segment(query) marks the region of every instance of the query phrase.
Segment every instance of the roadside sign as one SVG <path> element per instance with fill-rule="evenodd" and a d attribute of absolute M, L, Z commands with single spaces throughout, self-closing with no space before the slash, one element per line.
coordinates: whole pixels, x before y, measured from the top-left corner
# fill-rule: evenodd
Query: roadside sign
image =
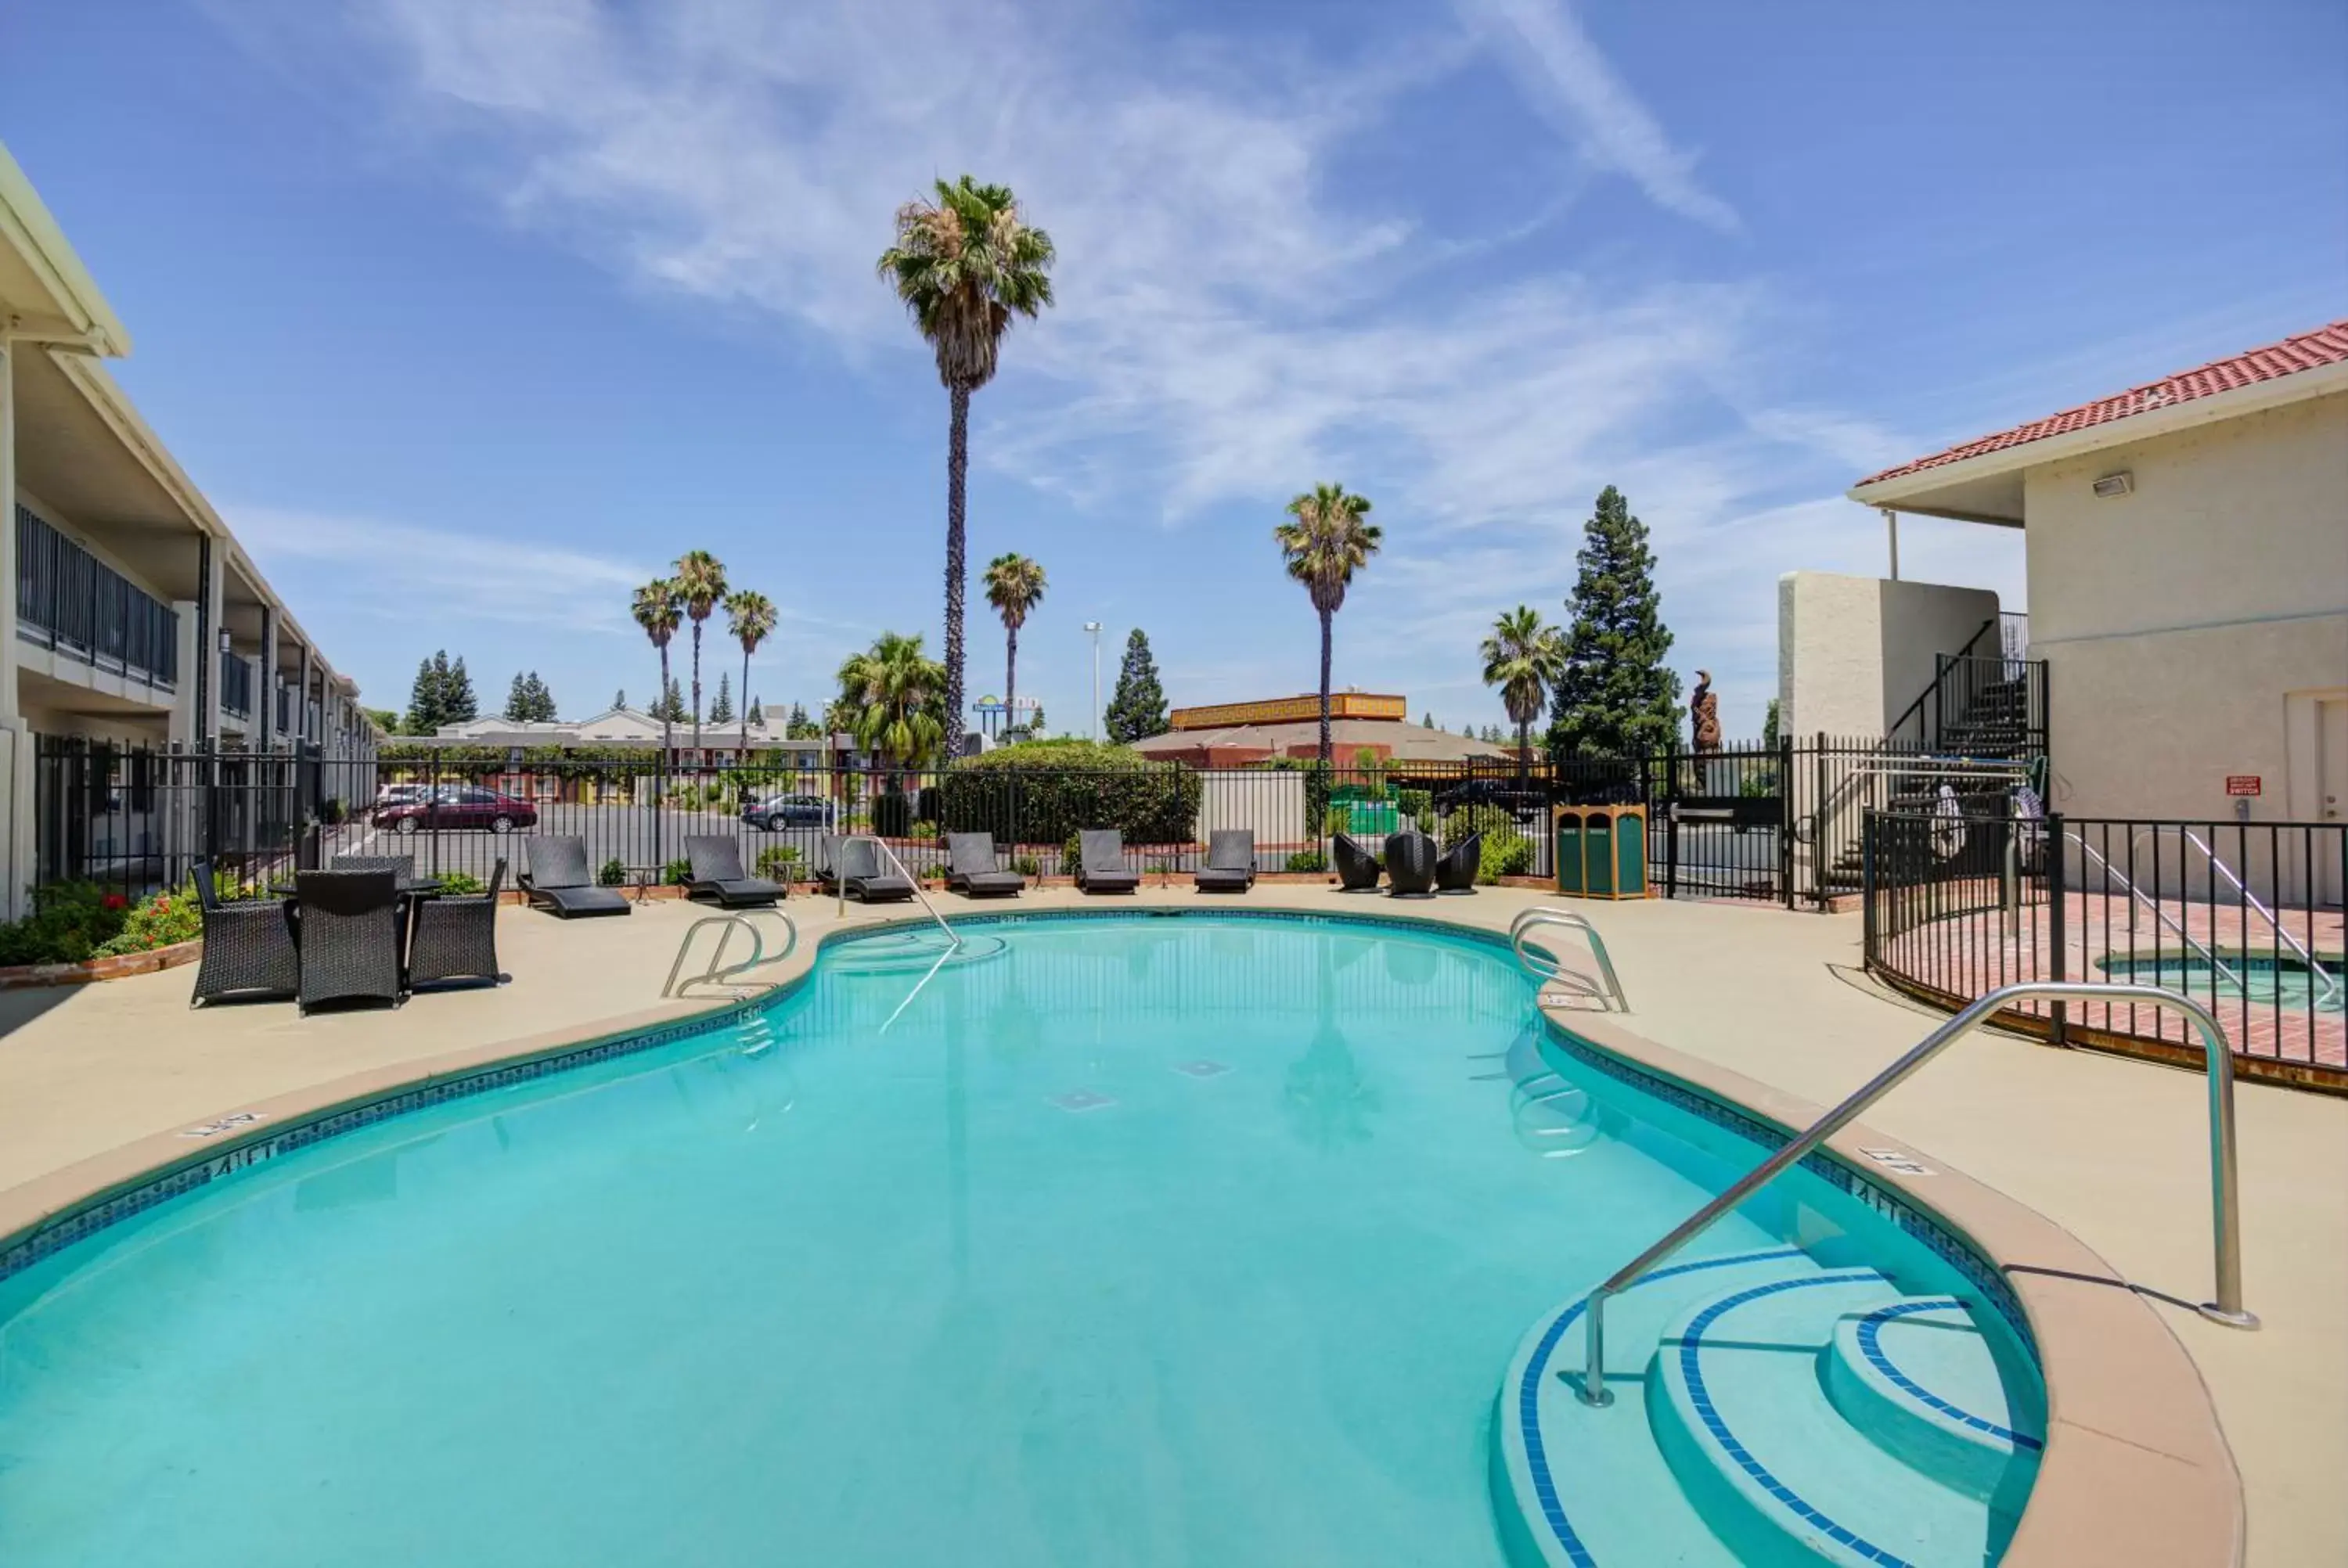
<path fill-rule="evenodd" d="M 2260 796 L 2262 793 L 2262 778 L 2259 775 L 2228 775 L 2226 779 L 2226 794 L 2230 796 Z"/>

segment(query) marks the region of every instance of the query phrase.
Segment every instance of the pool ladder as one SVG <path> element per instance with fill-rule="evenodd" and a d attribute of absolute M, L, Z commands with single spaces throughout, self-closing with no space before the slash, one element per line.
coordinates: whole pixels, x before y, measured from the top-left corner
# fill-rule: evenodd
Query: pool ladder
<path fill-rule="evenodd" d="M 1561 981 L 1566 972 L 1554 955 L 1529 943 L 1531 934 L 1544 926 L 1578 930 L 1585 935 L 1600 971 L 1599 999 L 1627 1014 L 1632 1009 L 1601 935 L 1585 915 L 1549 906 L 1537 906 L 1520 912 L 1509 926 L 1509 944 L 1520 968 L 1538 980 L 1544 998 L 1550 984 Z"/>
<path fill-rule="evenodd" d="M 661 992 L 663 999 L 682 999 L 698 986 L 755 987 L 761 990 L 771 989 L 778 981 L 740 979 L 753 969 L 788 958 L 797 948 L 799 935 L 795 922 L 781 909 L 764 907 L 710 915 L 695 921 L 685 934 Z M 707 928 L 717 927 L 720 933 L 705 968 L 696 973 L 680 978 L 698 934 Z M 780 952 L 767 954 L 759 928 L 749 917 L 757 914 L 780 920 L 788 936 Z M 728 967 L 724 959 L 736 930 L 747 933 L 751 945 L 749 958 Z"/>

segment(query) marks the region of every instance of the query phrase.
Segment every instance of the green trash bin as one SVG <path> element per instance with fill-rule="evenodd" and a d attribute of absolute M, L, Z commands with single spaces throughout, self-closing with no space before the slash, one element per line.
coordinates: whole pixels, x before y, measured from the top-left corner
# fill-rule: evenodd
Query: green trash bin
<path fill-rule="evenodd" d="M 1614 819 L 1605 814 L 1592 813 L 1587 820 L 1584 839 L 1585 866 L 1584 895 L 1595 897 L 1611 897 L 1616 894 L 1614 848 L 1616 835 Z"/>
<path fill-rule="evenodd" d="M 1349 815 L 1349 832 L 1356 838 L 1382 838 L 1397 831 L 1399 826 L 1398 806 L 1392 801 L 1356 800 L 1346 803 Z"/>
<path fill-rule="evenodd" d="M 1584 890 L 1584 817 L 1580 812 L 1559 808 L 1554 815 L 1554 864 L 1558 891 L 1580 896 Z"/>
<path fill-rule="evenodd" d="M 1614 881 L 1617 897 L 1643 898 L 1648 893 L 1646 872 L 1645 821 L 1643 813 L 1626 813 L 1617 817 L 1614 839 L 1615 859 Z"/>

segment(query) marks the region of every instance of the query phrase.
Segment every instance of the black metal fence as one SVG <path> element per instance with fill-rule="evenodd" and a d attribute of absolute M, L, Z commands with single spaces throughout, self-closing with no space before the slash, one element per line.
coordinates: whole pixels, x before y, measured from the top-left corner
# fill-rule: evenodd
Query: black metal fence
<path fill-rule="evenodd" d="M 1869 968 L 1906 989 L 1954 1008 L 2005 984 L 2034 979 L 2144 982 L 2187 993 L 2212 1009 L 2245 1071 L 2348 1092 L 2348 1053 L 2343 1053 L 2348 967 L 2343 949 L 2342 896 L 2348 884 L 2348 827 L 2342 825 L 2064 818 L 2024 820 L 1962 804 L 1927 813 L 1869 812 L 1865 830 L 1865 954 Z M 2199 1039 L 2181 1014 L 2138 1005 L 2030 1003 L 2010 1020 L 2044 1035 L 2190 1061 L 2199 1059 Z"/>
<path fill-rule="evenodd" d="M 1049 876 L 1064 870 L 1065 845 L 1081 827 L 1118 827 L 1138 871 L 1194 870 L 1216 828 L 1251 829 L 1262 871 L 1311 870 L 1326 864 L 1333 835 L 1345 832 L 1375 847 L 1391 832 L 1416 828 L 1447 842 L 1478 830 L 1495 845 L 1494 869 L 1547 879 L 1555 876 L 1552 811 L 1560 804 L 1634 804 L 1646 808 L 1650 886 L 1662 897 L 1728 898 L 1815 908 L 1859 896 L 1865 811 L 1932 797 L 1940 760 L 1872 742 L 1818 738 L 1537 764 L 1264 765 L 1204 771 L 1172 763 L 1088 771 L 1009 767 L 996 757 L 939 770 L 774 766 L 758 757 L 678 766 L 657 752 L 470 753 L 438 750 L 356 760 L 321 759 L 315 753 L 134 749 L 44 736 L 36 752 L 41 881 L 92 880 L 129 894 L 182 881 L 197 857 L 269 872 L 297 858 L 405 843 L 425 866 L 486 877 L 513 833 L 575 834 L 615 884 L 654 883 L 671 872 L 689 835 L 735 835 L 747 866 L 809 865 L 824 832 L 877 832 L 918 872 L 942 864 L 945 832 L 990 831 L 1005 863 Z M 2009 779 L 1963 779 L 1968 802 L 2003 804 Z"/>

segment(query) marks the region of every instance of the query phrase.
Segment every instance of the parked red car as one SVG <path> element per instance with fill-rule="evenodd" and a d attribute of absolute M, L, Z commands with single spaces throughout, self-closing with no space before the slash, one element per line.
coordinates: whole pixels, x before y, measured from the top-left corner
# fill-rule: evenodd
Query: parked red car
<path fill-rule="evenodd" d="M 420 830 L 487 829 L 499 834 L 536 825 L 539 817 L 534 804 L 478 785 L 444 786 L 430 793 L 429 797 L 392 804 L 376 811 L 375 825 L 407 835 Z"/>

